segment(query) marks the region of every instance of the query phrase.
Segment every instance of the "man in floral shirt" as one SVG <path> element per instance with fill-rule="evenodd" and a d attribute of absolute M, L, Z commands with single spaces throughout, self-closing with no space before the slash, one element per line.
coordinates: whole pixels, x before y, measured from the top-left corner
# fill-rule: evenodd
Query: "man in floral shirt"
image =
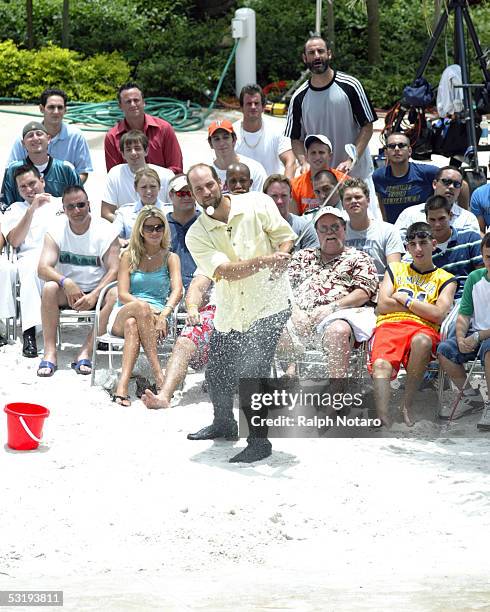
<path fill-rule="evenodd" d="M 346 221 L 338 209 L 327 206 L 319 211 L 315 220 L 315 227 L 321 247 L 300 250 L 293 255 L 288 271 L 293 290 L 294 300 L 293 314 L 287 326 L 287 330 L 297 353 L 303 351 L 306 345 L 313 343 L 322 347 L 327 357 L 329 377 L 345 378 L 350 353 L 351 343 L 354 339 L 360 341 L 369 339 L 376 323 L 373 309 L 364 307 L 377 295 L 378 278 L 374 260 L 364 252 L 345 246 L 345 233 Z M 294 373 L 293 366 L 289 366 L 288 374 Z"/>

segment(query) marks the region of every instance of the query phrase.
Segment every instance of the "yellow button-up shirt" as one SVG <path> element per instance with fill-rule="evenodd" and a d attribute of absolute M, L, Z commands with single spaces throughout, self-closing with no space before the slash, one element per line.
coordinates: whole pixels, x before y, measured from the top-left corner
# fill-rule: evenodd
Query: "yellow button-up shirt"
<path fill-rule="evenodd" d="M 216 311 L 214 323 L 216 329 L 224 333 L 234 330 L 241 332 L 247 331 L 255 321 L 270 316 L 288 308 L 291 298 L 291 291 L 287 271 L 276 278 L 271 277 L 270 268 L 261 269 L 249 277 L 232 281 L 216 278 L 215 271 L 221 264 L 247 260 L 257 257 L 274 253 L 279 245 L 286 241 L 294 240 L 296 236 L 289 225 L 282 217 L 272 199 L 267 195 L 257 192 L 238 195 L 228 195 L 232 204 L 227 224 L 219 221 L 205 214 L 201 214 L 188 231 L 186 237 L 186 244 L 199 269 L 203 274 L 216 281 Z"/>

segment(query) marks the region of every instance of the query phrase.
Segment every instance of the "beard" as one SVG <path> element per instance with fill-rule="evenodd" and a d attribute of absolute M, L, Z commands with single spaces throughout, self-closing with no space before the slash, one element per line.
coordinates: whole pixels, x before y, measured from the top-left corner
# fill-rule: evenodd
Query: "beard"
<path fill-rule="evenodd" d="M 312 74 L 324 74 L 328 70 L 330 66 L 330 62 L 326 59 L 318 59 L 311 62 L 305 62 L 306 67 L 309 69 Z"/>

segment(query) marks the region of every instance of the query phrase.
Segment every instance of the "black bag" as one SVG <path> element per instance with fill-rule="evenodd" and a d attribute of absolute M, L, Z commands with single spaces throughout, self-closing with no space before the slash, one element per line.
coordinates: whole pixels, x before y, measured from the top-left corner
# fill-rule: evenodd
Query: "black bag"
<path fill-rule="evenodd" d="M 457 155 L 464 155 L 469 145 L 466 129 L 466 124 L 458 120 L 452 120 L 448 123 L 444 120 L 440 120 L 432 124 L 432 130 L 433 134 L 432 141 L 432 145 L 433 153 L 442 155 L 447 157 L 451 157 Z M 477 124 L 476 131 L 477 143 L 481 134 L 481 130 Z"/>
<path fill-rule="evenodd" d="M 431 105 L 434 97 L 433 89 L 426 79 L 422 77 L 418 77 L 411 85 L 407 85 L 403 91 L 403 106 L 411 106 L 419 108 L 425 108 Z"/>

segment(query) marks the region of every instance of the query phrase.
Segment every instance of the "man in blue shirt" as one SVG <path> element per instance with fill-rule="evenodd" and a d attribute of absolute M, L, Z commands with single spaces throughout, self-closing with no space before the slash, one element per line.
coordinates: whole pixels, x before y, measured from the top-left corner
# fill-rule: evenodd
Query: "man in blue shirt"
<path fill-rule="evenodd" d="M 66 187 L 81 184 L 80 179 L 72 164 L 69 162 L 53 158 L 48 153 L 48 148 L 50 137 L 44 125 L 40 123 L 31 121 L 23 127 L 22 142 L 29 155 L 20 161 L 11 162 L 5 172 L 2 187 L 2 200 L 4 208 L 8 208 L 12 203 L 25 200 L 20 196 L 14 176 L 16 168 L 25 165 L 35 166 L 43 178 L 46 192 L 56 197 L 61 197 Z"/>
<path fill-rule="evenodd" d="M 434 265 L 451 273 L 459 279 L 459 285 L 454 299 L 459 299 L 462 295 L 464 283 L 467 277 L 473 270 L 483 267 L 483 262 L 481 254 L 481 238 L 478 233 L 470 229 L 465 230 L 453 228 L 450 224 L 452 216 L 451 204 L 443 195 L 433 195 L 427 201 L 425 207 L 427 222 L 431 227 L 433 237 L 437 242 L 432 258 Z"/>
<path fill-rule="evenodd" d="M 486 228 L 490 226 L 490 183 L 479 187 L 472 193 L 471 200 L 471 212 L 477 217 L 480 227 L 481 232 L 485 232 Z"/>
<path fill-rule="evenodd" d="M 66 112 L 67 95 L 63 90 L 51 88 L 43 91 L 41 95 L 39 108 L 43 116 L 42 124 L 51 138 L 48 147 L 48 152 L 53 158 L 70 162 L 74 167 L 83 184 L 87 180 L 88 174 L 93 170 L 89 147 L 85 138 L 80 130 L 64 122 L 63 118 Z M 27 152 L 20 137 L 13 144 L 7 163 L 23 160 L 27 156 Z"/>
<path fill-rule="evenodd" d="M 200 213 L 196 208 L 196 204 L 185 175 L 181 174 L 173 178 L 169 184 L 169 194 L 174 210 L 166 215 L 170 226 L 172 242 L 171 243 L 171 250 L 179 256 L 181 263 L 181 271 L 182 279 L 185 290 L 187 290 L 193 278 L 196 269 L 196 265 L 185 243 L 185 235 Z"/>
<path fill-rule="evenodd" d="M 433 193 L 433 182 L 439 169 L 436 165 L 420 164 L 409 161 L 412 151 L 409 137 L 403 133 L 395 132 L 387 137 L 385 149 L 387 163 L 386 167 L 377 169 L 373 174 L 373 179 L 383 219 L 393 224 L 404 209 L 414 205 L 424 203 Z"/>

